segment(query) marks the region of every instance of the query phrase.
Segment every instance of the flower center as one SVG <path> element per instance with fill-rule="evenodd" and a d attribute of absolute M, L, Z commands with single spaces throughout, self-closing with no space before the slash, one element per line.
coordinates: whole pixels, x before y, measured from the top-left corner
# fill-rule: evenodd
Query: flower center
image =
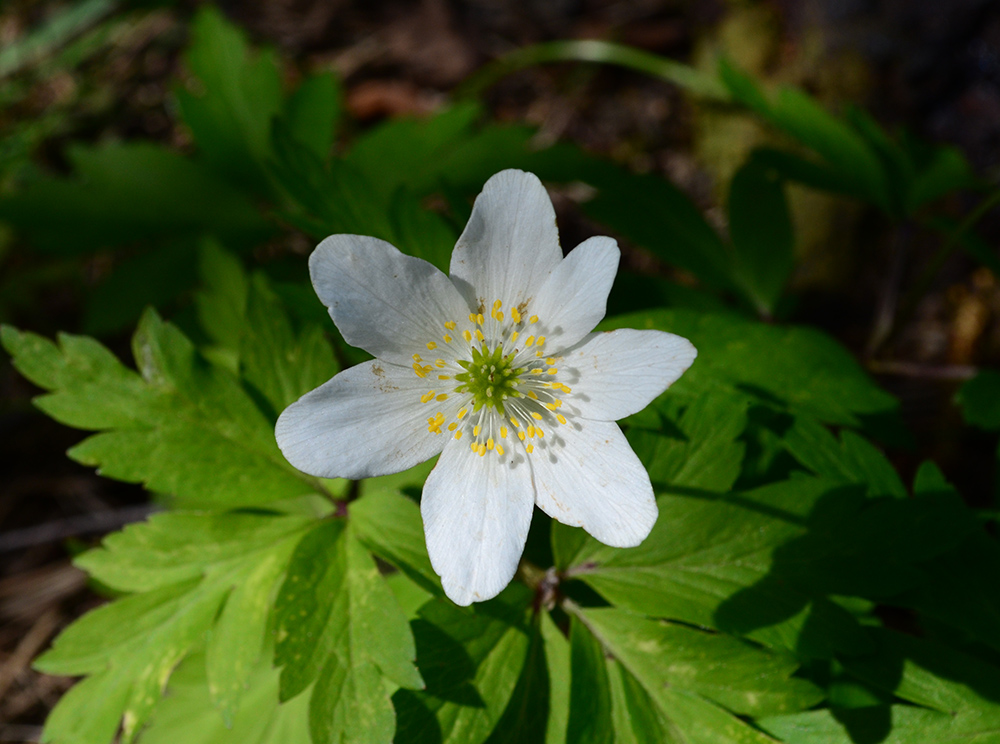
<path fill-rule="evenodd" d="M 435 435 L 450 431 L 457 440 L 468 434 L 471 449 L 482 457 L 489 451 L 502 457 L 516 439 L 528 455 L 534 451 L 535 440 L 543 440 L 547 426 L 567 423 L 566 415 L 559 410 L 563 403 L 562 396 L 572 390 L 558 378 L 560 357 L 546 356 L 545 324 L 536 316 L 525 317 L 525 306 L 511 307 L 504 313 L 501 300 L 495 300 L 488 318 L 483 315 L 484 306 L 469 315 L 467 324 L 451 320 L 444 323 L 441 338 L 424 343 L 427 350 L 442 355 L 432 361 L 425 360 L 420 354 L 413 354 L 413 371 L 421 379 L 437 379 L 437 386 L 421 396 L 421 402 L 439 410 L 427 419 L 428 431 Z"/>
<path fill-rule="evenodd" d="M 501 416 L 505 415 L 504 403 L 510 398 L 520 397 L 520 393 L 517 389 L 523 369 L 512 365 L 515 352 L 505 353 L 504 345 L 498 345 L 491 350 L 472 347 L 472 360 L 456 360 L 459 365 L 467 371 L 454 375 L 454 379 L 461 383 L 455 389 L 456 393 L 471 393 L 474 411 L 478 411 L 483 407 L 494 408 Z"/>

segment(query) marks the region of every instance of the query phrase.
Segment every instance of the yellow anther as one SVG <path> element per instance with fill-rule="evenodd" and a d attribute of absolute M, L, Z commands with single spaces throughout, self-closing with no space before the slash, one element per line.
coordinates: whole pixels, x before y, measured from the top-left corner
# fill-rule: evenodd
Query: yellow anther
<path fill-rule="evenodd" d="M 443 393 L 436 396 L 436 400 L 440 402 L 445 400 L 448 398 L 448 394 L 444 393 Z"/>
<path fill-rule="evenodd" d="M 457 425 L 458 426 L 456 422 L 452 422 L 452 423 L 447 426 L 449 427 L 447 427 L 449 431 L 454 431 L 457 429 Z"/>
<path fill-rule="evenodd" d="M 421 396 L 421 402 L 426 403 L 433 399 L 435 392 L 434 390 L 431 390 Z"/>
<path fill-rule="evenodd" d="M 531 347 L 534 343 L 536 338 L 532 335 L 526 339 L 525 344 L 526 347 Z"/>
<path fill-rule="evenodd" d="M 532 315 L 529 320 L 529 324 L 534 324 L 538 322 L 538 320 L 539 320 L 537 315 Z"/>
<path fill-rule="evenodd" d="M 469 317 L 469 321 L 474 324 L 477 323 L 477 315 L 474 313 L 470 313 L 468 317 Z"/>
<path fill-rule="evenodd" d="M 544 438 L 544 433 L 542 429 L 538 427 L 536 427 L 535 432 L 539 438 Z"/>
<path fill-rule="evenodd" d="M 478 313 L 476 317 L 476 321 L 479 326 L 483 325 L 485 321 L 484 317 L 482 313 Z"/>
<path fill-rule="evenodd" d="M 555 367 L 551 367 L 545 372 L 550 375 L 554 375 L 558 373 L 558 369 Z"/>
<path fill-rule="evenodd" d="M 526 450 L 529 455 L 533 452 L 533 445 L 529 443 L 528 445 L 527 443 Z"/>
<path fill-rule="evenodd" d="M 515 428 L 519 428 L 520 424 L 517 420 L 512 417 L 509 420 Z"/>
<path fill-rule="evenodd" d="M 449 330 L 454 330 L 456 327 L 456 322 L 454 321 L 448 321 L 444 323 L 445 328 Z"/>
<path fill-rule="evenodd" d="M 482 444 L 478 444 L 478 453 L 480 457 L 484 456 L 487 450 L 486 445 Z"/>
<path fill-rule="evenodd" d="M 500 431 L 500 436 L 505 439 L 507 436 L 508 430 L 505 426 L 501 426 Z"/>
<path fill-rule="evenodd" d="M 519 440 L 524 441 L 526 437 L 525 433 L 522 431 L 518 431 L 517 435 L 519 439 Z"/>
<path fill-rule="evenodd" d="M 520 323 L 522 318 L 520 313 L 516 307 L 513 306 L 508 309 L 511 317 L 516 323 Z"/>
<path fill-rule="evenodd" d="M 446 364 L 445 360 L 440 358 L 435 360 L 435 366 L 439 368 L 443 368 Z"/>
<path fill-rule="evenodd" d="M 446 334 L 442 336 L 444 343 L 449 343 L 452 341 L 452 337 L 450 335 Z"/>
<path fill-rule="evenodd" d="M 538 375 L 542 375 L 545 371 L 545 370 L 541 368 L 536 368 L 530 370 L 529 374 Z"/>
<path fill-rule="evenodd" d="M 468 409 L 467 408 L 463 408 L 457 413 L 456 417 L 459 421 L 460 420 L 468 413 Z"/>
<path fill-rule="evenodd" d="M 528 397 L 534 400 L 538 400 L 538 398 L 537 394 L 533 391 L 528 391 L 527 394 Z"/>
<path fill-rule="evenodd" d="M 553 357 L 549 357 L 545 360 L 547 365 L 551 366 L 555 364 L 557 360 Z"/>
<path fill-rule="evenodd" d="M 472 333 L 468 330 L 464 330 L 462 334 L 464 339 L 468 342 L 471 343 L 472 337 Z"/>
<path fill-rule="evenodd" d="M 437 344 L 434 342 L 427 342 L 426 346 L 428 350 L 432 350 L 436 348 Z"/>
<path fill-rule="evenodd" d="M 550 402 L 543 405 L 549 410 L 555 410 L 558 406 L 554 403 Z"/>
<path fill-rule="evenodd" d="M 413 369 L 415 373 L 418 377 L 422 378 L 426 377 L 427 373 L 422 366 L 418 363 L 413 363 Z"/>
<path fill-rule="evenodd" d="M 539 336 L 537 340 L 536 341 L 536 345 L 540 347 L 545 343 L 546 337 L 544 336 Z"/>
<path fill-rule="evenodd" d="M 441 380 L 446 380 L 451 379 L 451 375 L 438 375 L 438 379 Z"/>
<path fill-rule="evenodd" d="M 471 444 L 470 442 L 470 447 L 471 451 L 476 452 L 478 451 L 478 444 L 474 442 L 472 442 Z"/>
<path fill-rule="evenodd" d="M 475 335 L 477 339 L 481 342 L 484 342 L 485 340 L 484 336 L 481 330 L 477 328 L 475 331 Z"/>
<path fill-rule="evenodd" d="M 473 435 L 477 437 L 478 437 L 481 431 L 481 427 L 480 425 L 476 425 L 473 430 Z"/>
<path fill-rule="evenodd" d="M 502 322 L 504 319 L 504 313 L 501 311 L 495 311 L 494 316 L 494 317 L 497 321 Z"/>
<path fill-rule="evenodd" d="M 566 424 L 567 420 L 564 415 L 560 414 L 557 414 L 557 419 L 560 424 Z"/>
<path fill-rule="evenodd" d="M 540 358 L 541 357 L 545 354 L 544 353 L 543 351 L 539 349 L 540 350 L 536 351 L 535 356 Z"/>
<path fill-rule="evenodd" d="M 495 443 L 493 438 L 489 438 L 487 441 L 486 446 L 488 450 L 492 451 L 495 447 Z"/>
<path fill-rule="evenodd" d="M 539 412 L 535 411 L 530 414 L 533 418 L 537 420 L 541 420 L 543 418 L 541 414 Z"/>
<path fill-rule="evenodd" d="M 456 440 L 460 440 L 462 436 L 463 432 L 459 430 L 455 432 L 455 438 Z"/>
<path fill-rule="evenodd" d="M 504 454 L 504 450 L 502 446 L 498 443 L 497 445 L 496 443 L 496 451 L 498 455 L 502 455 Z"/>
<path fill-rule="evenodd" d="M 534 438 L 536 429 L 533 425 L 529 425 L 527 429 L 527 434 L 528 438 Z"/>
<path fill-rule="evenodd" d="M 416 362 L 420 362 L 422 361 L 422 357 L 418 354 L 413 354 L 412 359 Z"/>
<path fill-rule="evenodd" d="M 493 310 L 499 310 L 502 306 L 502 304 L 501 300 L 497 299 L 493 304 Z"/>
<path fill-rule="evenodd" d="M 511 334 L 510 340 L 512 343 L 516 342 L 519 336 L 519 332 L 515 331 Z"/>

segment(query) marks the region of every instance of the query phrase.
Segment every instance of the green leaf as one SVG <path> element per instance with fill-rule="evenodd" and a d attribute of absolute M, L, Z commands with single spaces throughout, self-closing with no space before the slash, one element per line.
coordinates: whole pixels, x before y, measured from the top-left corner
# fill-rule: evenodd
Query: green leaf
<path fill-rule="evenodd" d="M 636 175 L 607 164 L 590 168 L 585 175 L 587 182 L 599 189 L 598 195 L 583 205 L 586 214 L 646 249 L 667 263 L 692 272 L 707 285 L 716 289 L 729 289 L 732 285 L 730 262 L 725 245 L 688 197 L 667 180 L 651 175 Z"/>
<path fill-rule="evenodd" d="M 47 652 L 35 661 L 37 667 L 51 674 L 92 675 L 73 696 L 66 696 L 46 724 L 46 739 L 71 740 L 96 697 L 104 712 L 94 723 L 84 724 L 93 742 L 110 741 L 117 720 L 123 720 L 124 741 L 131 742 L 149 717 L 175 665 L 211 631 L 208 656 L 209 696 L 227 721 L 233 718 L 243 689 L 263 647 L 272 590 L 305 526 L 302 519 L 241 515 L 179 514 L 162 516 L 108 539 L 105 547 L 81 556 L 80 563 L 98 578 L 118 587 L 148 589 L 94 610 L 66 629 Z M 152 566 L 162 566 L 162 577 Z"/>
<path fill-rule="evenodd" d="M 443 593 L 439 578 L 431 566 L 427 551 L 419 508 L 413 501 L 392 490 L 370 489 L 366 488 L 363 497 L 352 502 L 349 506 L 349 515 L 359 540 L 378 557 L 394 566 L 425 590 L 439 596 Z"/>
<path fill-rule="evenodd" d="M 568 641 L 559 629 L 548 612 L 540 613 L 540 630 L 544 646 L 549 684 L 549 711 L 545 738 L 546 744 L 561 744 L 567 740 L 566 736 L 570 705 L 571 688 L 570 677 L 571 651 Z"/>
<path fill-rule="evenodd" d="M 616 680 L 611 685 L 613 702 L 619 707 L 612 715 L 616 730 L 615 740 L 647 741 L 654 732 L 663 740 L 685 744 L 720 743 L 761 744 L 772 741 L 715 702 L 716 697 L 753 705 L 753 697 L 739 687 L 746 682 L 765 693 L 766 701 L 787 703 L 798 709 L 821 698 L 821 694 L 806 681 L 788 679 L 789 665 L 775 662 L 775 656 L 730 656 L 735 647 L 726 644 L 742 645 L 749 654 L 763 654 L 733 639 L 705 634 L 705 638 L 719 639 L 719 647 L 706 649 L 690 642 L 700 632 L 684 627 L 679 637 L 673 637 L 673 627 L 609 608 L 584 610 L 577 607 L 574 613 L 598 641 L 596 659 L 593 652 L 587 654 L 588 666 L 601 661 L 601 645 L 615 658 L 608 662 L 607 678 Z M 640 732 L 631 716 L 634 710 L 648 729 Z M 720 685 L 709 682 L 717 673 Z"/>
<path fill-rule="evenodd" d="M 278 703 L 279 672 L 272 669 L 268 663 L 258 665 L 248 677 L 241 710 L 231 723 L 225 723 L 206 696 L 207 684 L 204 656 L 192 654 L 177 669 L 171 677 L 164 698 L 153 711 L 151 723 L 142 731 L 141 744 L 283 744 L 310 744 L 308 725 L 308 697 L 304 695 L 283 704 Z"/>
<path fill-rule="evenodd" d="M 891 207 L 888 178 L 880 160 L 867 141 L 855 130 L 827 112 L 806 94 L 794 88 L 780 88 L 775 96 L 766 96 L 752 79 L 723 59 L 720 63 L 720 77 L 735 99 L 755 112 L 773 126 L 791 136 L 823 158 L 827 166 L 839 172 L 852 186 L 852 190 L 856 196 L 871 202 L 888 211 Z"/>
<path fill-rule="evenodd" d="M 597 744 L 614 740 L 611 693 L 604 651 L 600 643 L 575 616 L 570 623 L 571 682 L 570 687 L 570 706 L 566 741 L 580 742 L 580 744 Z"/>
<path fill-rule="evenodd" d="M 871 496 L 889 496 L 906 499 L 906 489 L 895 469 L 882 453 L 870 442 L 849 430 L 842 430 L 839 441 L 821 423 L 799 416 L 785 432 L 785 446 L 796 459 L 816 474 L 849 483 L 864 484 Z"/>
<path fill-rule="evenodd" d="M 252 55 L 242 32 L 229 23 L 214 6 L 204 6 L 197 12 L 192 25 L 192 42 L 185 57 L 188 67 L 200 83 L 203 92 L 199 95 L 183 90 L 176 91 L 180 112 L 207 162 L 233 184 L 267 194 L 269 187 L 264 165 L 271 157 L 271 120 L 280 113 L 283 104 L 280 74 L 274 54 L 266 51 Z"/>
<path fill-rule="evenodd" d="M 783 185 L 777 172 L 752 155 L 749 160 L 736 172 L 730 185 L 729 200 L 729 229 L 734 255 L 734 275 L 750 300 L 762 314 L 771 316 L 794 266 L 794 235 Z"/>
<path fill-rule="evenodd" d="M 32 381 L 51 392 L 36 399 L 36 405 L 57 420 L 73 427 L 100 431 L 70 450 L 70 457 L 86 465 L 97 466 L 106 477 L 146 484 L 150 489 L 173 495 L 179 503 L 212 508 L 262 504 L 314 492 L 318 487 L 287 464 L 275 445 L 271 421 L 266 418 L 231 374 L 206 362 L 176 328 L 164 322 L 153 312 L 146 313 L 134 338 L 134 353 L 142 375 L 125 368 L 110 352 L 92 339 L 62 335 L 59 346 L 37 336 L 5 327 L 2 338 L 18 370 Z"/>
<path fill-rule="evenodd" d="M 1000 372 L 988 369 L 982 371 L 974 378 L 964 383 L 958 394 L 957 399 L 962 411 L 963 418 L 967 424 L 990 430 L 1000 429 Z"/>
<path fill-rule="evenodd" d="M 752 716 L 772 715 L 807 709 L 822 699 L 823 693 L 808 681 L 791 677 L 799 665 L 791 657 L 757 648 L 744 641 L 729 636 L 701 631 L 682 625 L 652 620 L 614 608 L 580 609 L 580 614 L 587 627 L 632 674 L 650 691 L 662 688 L 691 691 L 737 714 Z"/>
<path fill-rule="evenodd" d="M 601 328 L 607 330 L 624 327 L 651 328 L 673 332 L 689 339 L 699 351 L 699 356 L 689 371 L 669 389 L 667 397 L 697 398 L 717 394 L 719 389 L 734 389 L 754 395 L 770 405 L 832 424 L 858 426 L 864 417 L 893 414 L 897 406 L 895 399 L 875 385 L 843 347 L 822 332 L 806 327 L 780 327 L 747 320 L 735 315 L 693 312 L 686 310 L 660 310 L 615 317 L 602 323 Z"/>
<path fill-rule="evenodd" d="M 396 722 L 387 682 L 410 688 L 423 687 L 423 681 L 413 662 L 415 646 L 408 624 L 370 554 L 365 550 L 343 520 L 326 521 L 307 535 L 297 546 L 275 606 L 276 630 L 275 664 L 282 668 L 280 694 L 283 701 L 294 698 L 315 682 L 309 705 L 310 730 L 314 742 L 391 741 Z"/>
<path fill-rule="evenodd" d="M 934 148 L 927 161 L 922 166 L 911 185 L 906 197 L 907 209 L 913 213 L 922 206 L 933 202 L 952 192 L 973 187 L 976 181 L 974 172 L 965 157 L 957 148 L 944 146 Z"/>
<path fill-rule="evenodd" d="M 75 147 L 68 154 L 76 177 L 70 178 L 39 176 L 27 182 L 21 190 L 0 199 L 0 219 L 25 232 L 36 247 L 57 254 L 76 255 L 111 246 L 140 241 L 190 239 L 208 232 L 235 245 L 252 245 L 270 233 L 270 227 L 246 196 L 203 165 L 158 145 L 136 142 L 103 145 L 95 148 Z"/>
<path fill-rule="evenodd" d="M 458 607 L 443 599 L 427 603 L 412 626 L 417 645 L 418 665 L 428 686 L 424 692 L 398 691 L 393 697 L 398 719 L 397 744 L 429 741 L 444 744 L 477 744 L 487 739 L 507 709 L 528 653 L 530 637 L 524 621 L 532 596 L 523 584 L 512 584 L 495 599 L 468 609 Z"/>
<path fill-rule="evenodd" d="M 307 77 L 288 100 L 286 107 L 286 115 L 290 131 L 293 137 L 313 151 L 322 161 L 328 159 L 334 141 L 335 131 L 341 114 L 343 94 L 338 78 L 328 72 Z"/>
<path fill-rule="evenodd" d="M 215 241 L 205 240 L 200 247 L 198 258 L 198 271 L 201 286 L 193 297 L 200 327 L 212 344 L 203 351 L 213 360 L 221 363 L 234 373 L 238 373 L 241 340 L 244 332 L 249 280 L 239 259 L 224 249 Z"/>
<path fill-rule="evenodd" d="M 544 636 L 540 626 L 542 617 L 548 613 L 541 613 L 535 616 L 526 659 L 506 709 L 487 740 L 487 744 L 542 744 L 547 741 L 547 729 L 550 705 L 550 684 Z"/>

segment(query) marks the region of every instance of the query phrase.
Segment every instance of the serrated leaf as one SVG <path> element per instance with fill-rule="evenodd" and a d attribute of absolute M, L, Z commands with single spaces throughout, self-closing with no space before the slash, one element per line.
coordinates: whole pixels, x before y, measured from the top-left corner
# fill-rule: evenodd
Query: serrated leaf
<path fill-rule="evenodd" d="M 611 686 L 611 699 L 619 706 L 612 716 L 616 730 L 615 740 L 648 740 L 649 730 L 637 735 L 632 719 L 622 707 L 632 707 L 656 730 L 669 736 L 659 739 L 682 744 L 762 744 L 773 741 L 710 699 L 715 690 L 707 690 L 709 699 L 695 691 L 700 670 L 712 668 L 713 658 L 696 652 L 688 657 L 688 649 L 681 650 L 678 659 L 679 675 L 671 673 L 671 648 L 660 629 L 671 627 L 610 608 L 573 611 L 587 629 L 614 658 L 608 662 L 607 673 L 610 678 L 621 675 Z M 784 679 L 792 696 L 787 699 L 804 705 L 809 700 L 816 701 L 821 695 L 805 681 Z M 760 686 L 769 673 L 774 674 L 773 682 L 780 687 L 786 669 L 763 671 L 764 678 L 757 677 L 755 684 Z M 738 676 L 739 668 L 731 670 Z M 685 628 L 688 633 L 699 632 Z"/>
<path fill-rule="evenodd" d="M 350 518 L 359 540 L 378 557 L 394 566 L 425 590 L 439 596 L 443 593 L 439 578 L 432 568 L 427 553 L 422 520 L 416 503 L 392 490 L 369 489 L 370 480 L 366 483 L 363 497 L 352 502 L 349 507 Z"/>
<path fill-rule="evenodd" d="M 333 144 L 336 127 L 341 115 L 343 94 L 338 78 L 328 72 L 307 77 L 289 98 L 286 105 L 286 115 L 291 135 L 309 148 L 322 160 L 328 159 Z"/>
<path fill-rule="evenodd" d="M 280 113 L 283 101 L 280 74 L 273 52 L 261 51 L 252 55 L 242 32 L 230 23 L 213 6 L 204 6 L 196 15 L 192 25 L 192 42 L 185 57 L 188 66 L 204 88 L 200 96 L 185 90 L 177 90 L 176 95 L 182 118 L 191 131 L 205 159 L 231 182 L 266 194 L 270 190 L 263 165 L 271 158 L 270 140 L 272 119 Z"/>
<path fill-rule="evenodd" d="M 311 744 L 308 729 L 308 696 L 301 696 L 283 704 L 278 703 L 279 672 L 272 669 L 269 663 L 260 664 L 252 670 L 247 680 L 241 709 L 229 725 L 225 722 L 207 696 L 206 664 L 203 655 L 193 654 L 182 663 L 171 677 L 165 697 L 154 710 L 150 724 L 143 731 L 140 738 L 142 744 L 274 744 Z"/>
<path fill-rule="evenodd" d="M 507 708 L 525 662 L 530 640 L 524 620 L 530 604 L 530 594 L 524 585 L 512 584 L 495 599 L 468 609 L 458 607 L 443 599 L 427 603 L 412 626 L 417 645 L 418 665 L 428 686 L 424 692 L 398 691 L 392 698 L 399 719 L 395 741 L 399 744 L 433 741 L 443 744 L 479 744 L 487 739 Z"/>
<path fill-rule="evenodd" d="M 263 646 L 272 590 L 308 520 L 292 517 L 239 514 L 165 514 L 106 539 L 105 547 L 81 556 L 80 563 L 103 581 L 120 589 L 142 591 L 90 612 L 63 632 L 49 651 L 36 661 L 38 667 L 54 674 L 93 674 L 79 693 L 66 697 L 47 725 L 53 741 L 62 741 L 73 721 L 84 717 L 96 694 L 119 702 L 103 719 L 105 727 L 122 719 L 126 740 L 131 741 L 150 715 L 175 665 L 209 633 L 210 698 L 230 721 Z"/>
<path fill-rule="evenodd" d="M 68 154 L 75 174 L 73 178 L 40 176 L 28 182 L 23 189 L 0 199 L 0 219 L 27 233 L 35 247 L 54 253 L 74 255 L 129 242 L 193 238 L 209 233 L 237 245 L 252 244 L 268 235 L 271 228 L 245 194 L 217 176 L 206 166 L 160 146 L 148 143 L 133 142 L 74 148 Z"/>
<path fill-rule="evenodd" d="M 699 351 L 699 356 L 689 371 L 669 389 L 667 395 L 694 398 L 714 395 L 721 386 L 757 396 L 770 405 L 833 424 L 859 426 L 862 416 L 893 414 L 898 404 L 893 397 L 879 388 L 841 346 L 822 332 L 806 327 L 780 327 L 747 320 L 735 315 L 700 313 L 684 310 L 660 310 L 615 317 L 598 326 L 607 330 L 626 327 L 666 330 L 688 338 Z"/>
<path fill-rule="evenodd" d="M 323 522 L 298 544 L 275 607 L 276 629 L 275 665 L 282 667 L 280 699 L 290 700 L 315 681 L 310 700 L 310 728 L 314 742 L 391 741 L 396 722 L 386 682 L 409 688 L 423 687 L 423 681 L 413 662 L 415 648 L 408 624 L 372 558 L 343 520 Z"/>

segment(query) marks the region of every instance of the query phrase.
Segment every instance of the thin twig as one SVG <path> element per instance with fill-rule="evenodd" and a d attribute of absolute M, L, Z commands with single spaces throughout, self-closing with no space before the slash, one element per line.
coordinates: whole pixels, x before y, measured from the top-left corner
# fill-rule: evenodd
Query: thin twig
<path fill-rule="evenodd" d="M 110 532 L 127 524 L 143 520 L 159 509 L 155 505 L 145 504 L 117 509 L 88 513 L 0 534 L 0 553 L 23 549 L 53 542 L 80 535 Z"/>

